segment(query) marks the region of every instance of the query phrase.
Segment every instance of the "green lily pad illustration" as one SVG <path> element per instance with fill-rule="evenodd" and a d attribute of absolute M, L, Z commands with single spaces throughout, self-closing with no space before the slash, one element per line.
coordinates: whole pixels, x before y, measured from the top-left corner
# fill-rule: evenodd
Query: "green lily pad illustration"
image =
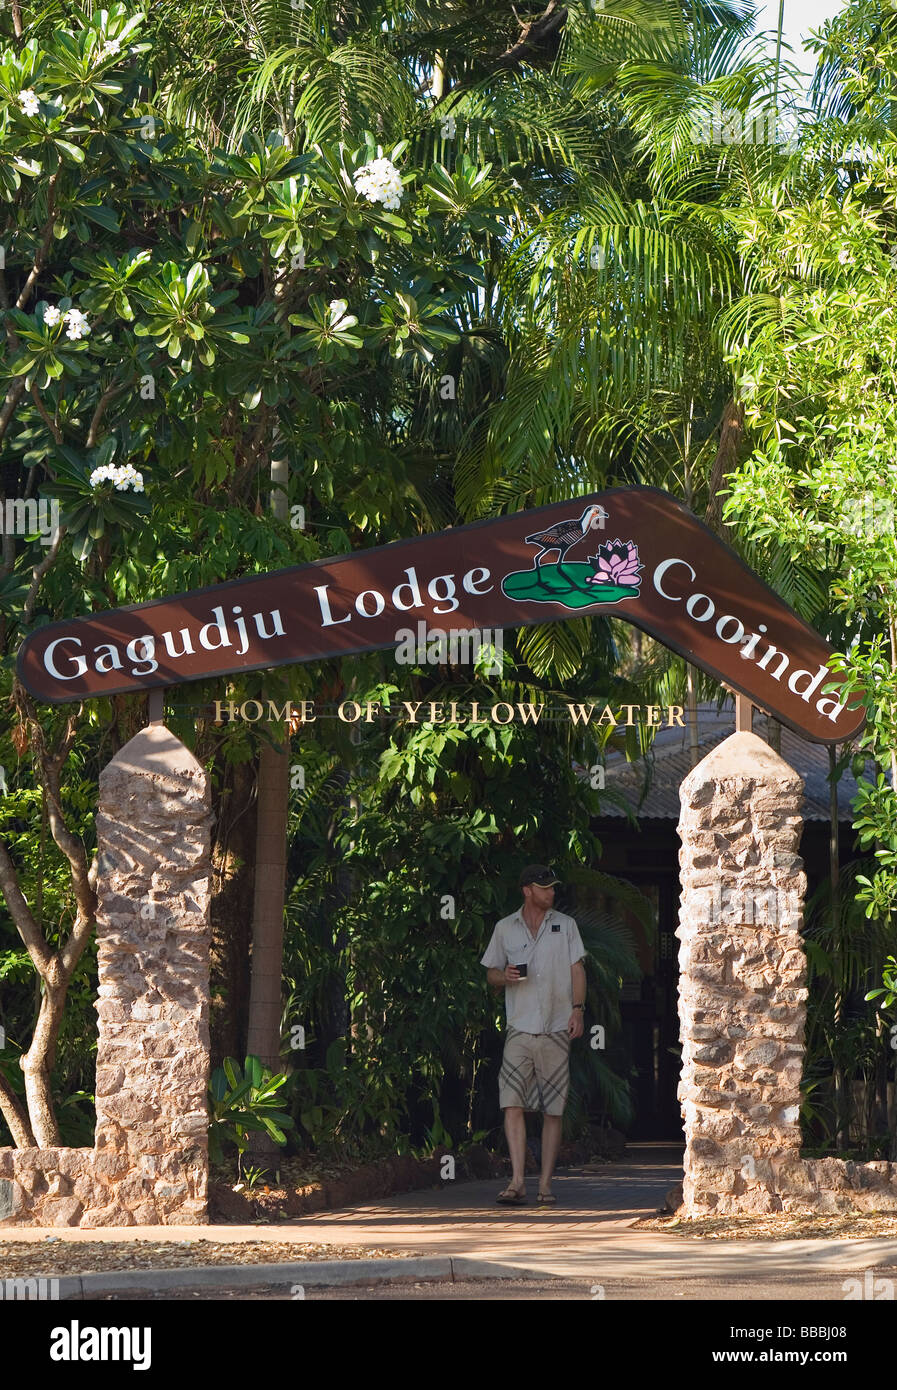
<path fill-rule="evenodd" d="M 639 597 L 638 586 L 621 586 L 608 583 L 587 583 L 595 571 L 590 565 L 579 563 L 562 564 L 545 564 L 536 569 L 518 571 L 505 576 L 502 582 L 502 592 L 514 601 L 525 602 L 555 603 L 574 610 L 598 604 L 613 603 L 623 599 Z"/>

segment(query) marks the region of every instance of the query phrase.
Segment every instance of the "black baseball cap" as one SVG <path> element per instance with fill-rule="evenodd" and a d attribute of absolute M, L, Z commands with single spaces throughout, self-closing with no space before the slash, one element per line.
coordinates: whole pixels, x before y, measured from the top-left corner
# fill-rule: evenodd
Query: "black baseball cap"
<path fill-rule="evenodd" d="M 521 888 L 528 885 L 547 887 L 562 883 L 551 867 L 541 864 L 526 866 L 520 874 L 519 884 Z"/>

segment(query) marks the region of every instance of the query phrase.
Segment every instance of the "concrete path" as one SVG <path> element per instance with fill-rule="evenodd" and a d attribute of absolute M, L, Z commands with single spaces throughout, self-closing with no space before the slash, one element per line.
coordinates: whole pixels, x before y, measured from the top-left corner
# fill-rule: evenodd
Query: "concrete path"
<path fill-rule="evenodd" d="M 442 1189 L 407 1194 L 367 1206 L 311 1215 L 290 1224 L 228 1226 L 150 1227 L 58 1231 L 41 1228 L 0 1228 L 0 1240 L 44 1241 L 49 1236 L 71 1241 L 177 1241 L 205 1239 L 227 1243 L 250 1240 L 283 1242 L 286 1261 L 291 1243 L 310 1242 L 374 1247 L 445 1258 L 466 1258 L 526 1269 L 541 1275 L 581 1279 L 599 1284 L 608 1279 L 728 1279 L 762 1269 L 764 1276 L 795 1274 L 814 1275 L 897 1265 L 897 1239 L 844 1240 L 714 1241 L 630 1229 L 635 1218 L 652 1214 L 681 1173 L 676 1151 L 657 1145 L 631 1146 L 623 1163 L 566 1170 L 555 1179 L 556 1207 L 536 1208 L 537 1178 L 527 1178 L 530 1206 L 519 1208 L 496 1207 L 494 1198 L 504 1182 L 445 1183 Z"/>
<path fill-rule="evenodd" d="M 541 1247 L 548 1251 L 557 1246 L 559 1237 L 566 1250 L 591 1249 L 597 1237 L 603 1242 L 614 1233 L 625 1233 L 636 1218 L 654 1214 L 668 1191 L 682 1176 L 678 1150 L 656 1145 L 630 1146 L 625 1162 L 563 1170 L 553 1183 L 557 1206 L 537 1207 L 538 1178 L 527 1176 L 528 1206 L 518 1208 L 497 1206 L 495 1196 L 507 1183 L 503 1178 L 457 1185 L 446 1181 L 440 1191 L 424 1190 L 357 1208 L 321 1212 L 303 1219 L 302 1225 L 316 1240 L 348 1242 L 349 1229 L 359 1244 L 374 1243 L 395 1248 L 417 1248 L 425 1232 L 428 1252 L 450 1255 L 484 1255 L 487 1248 L 497 1258 L 513 1247 Z"/>
<path fill-rule="evenodd" d="M 566 1170 L 552 1184 L 559 1203 L 553 1208 L 535 1207 L 537 1181 L 528 1178 L 529 1207 L 507 1209 L 493 1205 L 502 1181 L 470 1183 L 438 1192 L 419 1192 L 371 1206 L 338 1212 L 323 1212 L 305 1219 L 302 1228 L 321 1242 L 369 1244 L 384 1248 L 495 1261 L 550 1275 L 601 1282 L 602 1278 L 660 1278 L 729 1277 L 763 1267 L 764 1274 L 831 1272 L 897 1264 L 897 1240 L 856 1240 L 712 1241 L 631 1228 L 636 1218 L 653 1215 L 671 1186 L 682 1178 L 677 1152 L 647 1145 L 630 1147 L 625 1163 Z"/>

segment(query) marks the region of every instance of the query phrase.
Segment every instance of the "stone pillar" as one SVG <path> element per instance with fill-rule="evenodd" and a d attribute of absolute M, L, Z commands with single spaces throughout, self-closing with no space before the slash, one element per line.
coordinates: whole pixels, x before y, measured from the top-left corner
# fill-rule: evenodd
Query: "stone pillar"
<path fill-rule="evenodd" d="M 798 851 L 801 829 L 802 778 L 753 732 L 737 732 L 718 745 L 681 783 L 680 848 L 681 882 L 679 1007 L 683 1065 L 679 1090 L 686 1136 L 683 1215 L 782 1211 L 781 1191 L 812 1191 L 813 1185 L 800 1158 L 799 1106 L 806 1004 L 806 966 L 801 931 L 806 878 Z"/>
<path fill-rule="evenodd" d="M 108 1201 L 82 1219 L 83 1226 L 201 1223 L 207 1219 L 207 1089 L 209 1068 L 210 836 L 210 794 L 206 772 L 186 747 L 162 725 L 154 723 L 133 737 L 101 773 L 97 825 L 100 869 L 98 879 L 99 1030 L 96 1075 L 97 1124 L 93 1170 L 97 1182 L 107 1188 Z"/>

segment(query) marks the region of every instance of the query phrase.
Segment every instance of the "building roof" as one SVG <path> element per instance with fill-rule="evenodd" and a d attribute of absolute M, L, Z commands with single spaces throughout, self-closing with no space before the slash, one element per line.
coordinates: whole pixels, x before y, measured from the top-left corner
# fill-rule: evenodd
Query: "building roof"
<path fill-rule="evenodd" d="M 628 762 L 622 752 L 608 752 L 605 765 L 605 786 L 621 794 L 638 817 L 678 821 L 680 813 L 679 786 L 692 767 L 689 727 L 660 728 L 648 754 L 635 762 Z M 803 820 L 830 821 L 829 751 L 827 746 L 807 741 L 783 726 L 781 732 L 781 757 L 799 773 L 804 782 Z M 715 704 L 706 703 L 698 705 L 698 740 L 701 758 L 735 730 L 734 702 L 730 697 L 719 711 Z M 851 802 L 857 791 L 857 784 L 848 767 L 838 783 L 839 821 L 852 822 Z M 754 708 L 753 732 L 768 742 L 767 715 Z M 606 798 L 601 805 L 601 816 L 626 818 L 623 809 Z M 866 777 L 872 779 L 875 766 L 870 760 L 866 766 Z M 844 752 L 844 745 L 838 745 L 838 757 Z"/>

